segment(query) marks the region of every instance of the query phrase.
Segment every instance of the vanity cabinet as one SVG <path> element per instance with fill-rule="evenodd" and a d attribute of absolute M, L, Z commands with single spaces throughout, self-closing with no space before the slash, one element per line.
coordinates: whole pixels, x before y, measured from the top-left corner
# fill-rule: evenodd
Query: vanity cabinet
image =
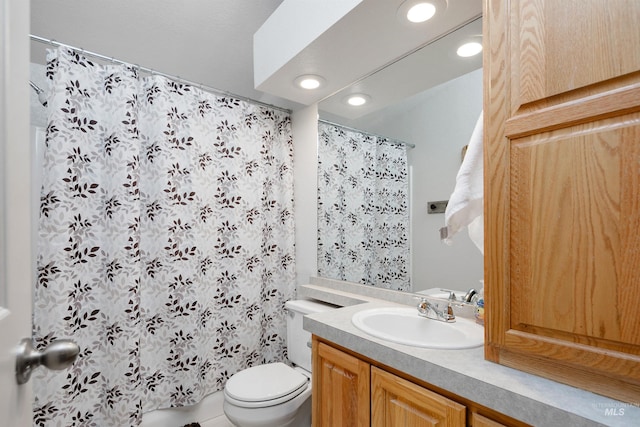
<path fill-rule="evenodd" d="M 344 349 L 339 348 L 314 336 L 312 340 L 313 367 L 312 422 L 314 427 L 358 426 L 393 427 L 409 426 L 416 427 L 489 427 L 510 426 L 521 427 L 527 425 L 455 396 L 445 396 L 445 391 L 412 380 L 361 356 Z"/>
<path fill-rule="evenodd" d="M 638 28 L 640 2 L 636 0 L 486 0 L 483 17 L 484 46 L 485 284 L 486 359 L 628 402 L 640 402 L 640 188 L 640 32 Z"/>

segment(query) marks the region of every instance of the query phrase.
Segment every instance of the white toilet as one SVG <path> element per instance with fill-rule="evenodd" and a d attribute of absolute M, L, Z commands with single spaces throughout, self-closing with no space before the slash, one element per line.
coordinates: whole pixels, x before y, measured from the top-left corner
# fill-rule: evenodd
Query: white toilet
<path fill-rule="evenodd" d="M 224 391 L 224 400 L 223 409 L 226 416 L 237 427 L 310 427 L 311 420 L 311 334 L 303 330 L 303 315 L 330 310 L 333 306 L 310 300 L 294 300 L 284 303 L 288 312 L 287 321 L 287 347 L 289 360 L 295 368 L 279 362 L 255 366 L 236 373 L 227 381 Z"/>

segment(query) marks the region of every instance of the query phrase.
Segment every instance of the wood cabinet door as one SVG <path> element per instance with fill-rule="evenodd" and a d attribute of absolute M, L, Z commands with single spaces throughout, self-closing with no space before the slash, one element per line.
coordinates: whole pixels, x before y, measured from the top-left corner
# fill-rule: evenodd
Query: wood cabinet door
<path fill-rule="evenodd" d="M 371 427 L 465 427 L 466 407 L 429 390 L 373 366 L 371 372 L 371 385 L 372 401 Z"/>
<path fill-rule="evenodd" d="M 640 0 L 486 0 L 484 13 L 485 209 L 486 358 L 494 361 L 629 402 L 640 402 L 640 31 L 638 27 Z"/>
<path fill-rule="evenodd" d="M 314 336 L 313 343 L 312 420 L 313 427 L 368 427 L 370 423 L 370 365 L 355 357 L 317 341 Z"/>
<path fill-rule="evenodd" d="M 472 412 L 471 416 L 471 420 L 470 427 L 506 427 L 506 425 L 498 422 L 486 417 L 481 415 L 476 412 Z"/>

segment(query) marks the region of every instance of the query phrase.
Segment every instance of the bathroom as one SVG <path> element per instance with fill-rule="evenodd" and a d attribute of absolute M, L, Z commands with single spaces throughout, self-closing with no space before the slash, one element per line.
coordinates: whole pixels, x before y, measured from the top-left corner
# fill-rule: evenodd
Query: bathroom
<path fill-rule="evenodd" d="M 317 134 L 316 123 L 318 108 L 306 99 L 293 97 L 296 101 L 281 99 L 255 89 L 252 63 L 240 70 L 231 70 L 219 65 L 217 50 L 190 52 L 180 44 L 178 36 L 182 33 L 179 16 L 174 13 L 167 24 L 167 31 L 177 36 L 161 38 L 159 33 L 147 32 L 135 26 L 148 18 L 137 18 L 133 24 L 123 25 L 123 35 L 132 30 L 129 39 L 161 44 L 164 52 L 175 52 L 176 57 L 167 56 L 156 62 L 160 55 L 142 46 L 133 49 L 132 57 L 120 54 L 108 47 L 112 40 L 100 33 L 100 24 L 117 21 L 118 9 L 114 7 L 101 13 L 96 13 L 96 6 L 90 2 L 73 3 L 60 1 L 61 15 L 74 22 L 65 26 L 77 28 L 82 38 L 65 38 L 63 31 L 58 36 L 55 29 L 40 35 L 60 42 L 152 69 L 208 87 L 213 87 L 260 102 L 292 110 L 292 133 L 295 146 L 294 165 L 314 165 Z M 412 201 L 412 206 L 432 231 L 425 239 L 433 242 L 430 253 L 418 255 L 419 261 L 428 258 L 443 268 L 424 271 L 413 270 L 414 282 L 424 281 L 424 289 L 444 287 L 441 283 L 448 282 L 446 287 L 462 291 L 477 285 L 482 276 L 482 257 L 470 242 L 465 242 L 467 252 L 461 256 L 453 252 L 448 260 L 439 259 L 449 248 L 440 243 L 437 231 L 443 224 L 443 215 L 425 215 L 428 200 L 447 200 L 455 184 L 455 174 L 460 162 L 460 151 L 467 142 L 481 108 L 482 89 L 476 86 L 472 95 L 476 102 L 465 117 L 460 119 L 460 134 L 447 152 L 447 160 L 431 167 L 432 176 L 421 178 L 414 167 L 413 182 L 442 180 L 442 186 L 430 189 Z M 308 278 L 316 275 L 315 176 L 298 172 L 306 168 L 299 168 L 295 177 L 296 265 L 296 285 L 308 284 Z M 193 408 L 195 413 L 176 410 L 146 416 L 148 425 L 181 425 L 200 420 L 204 426 L 226 425 L 221 413 L 222 399 L 219 394 Z M 250 6 L 253 24 L 243 24 L 245 36 L 234 38 L 234 48 L 229 51 L 231 44 L 224 39 L 216 40 L 210 36 L 211 43 L 219 43 L 220 55 L 239 56 L 241 51 L 251 62 L 253 35 L 261 25 L 282 2 L 272 1 Z M 185 18 L 190 23 L 197 22 L 203 27 L 215 27 L 222 32 L 229 32 L 240 12 L 221 0 L 217 4 L 215 25 L 198 10 L 191 10 Z M 31 1 L 31 15 L 38 18 L 43 25 L 55 15 L 51 13 L 37 14 L 44 2 Z M 188 67 L 185 71 L 174 67 L 174 63 L 190 64 L 193 58 L 209 60 L 209 65 Z M 326 90 L 335 92 L 355 80 L 354 76 L 346 76 L 344 82 Z M 453 281 L 447 273 L 456 270 L 466 270 L 469 274 Z M 481 72 L 465 76 L 476 83 L 481 80 Z M 94 22 L 81 18 L 87 12 L 100 18 Z M 415 269 L 429 264 L 416 261 L 414 250 L 412 264 Z M 400 129 L 391 137 L 407 140 L 411 138 L 402 134 Z M 464 269 L 455 263 L 461 259 L 469 260 Z M 203 43 L 199 39 L 188 42 L 188 46 L 198 46 Z M 43 84 L 32 71 L 29 76 L 37 84 Z M 201 411 L 206 411 L 218 407 L 214 414 L 202 415 Z M 221 74 L 212 78 L 208 70 L 215 70 Z M 382 134 L 382 130 L 372 127 L 366 130 Z M 219 419 L 208 424 L 202 422 L 213 417 Z M 366 125 L 354 123 L 353 127 L 364 128 Z M 368 72 L 378 67 L 368 64 Z M 40 52 L 38 62 L 42 62 L 44 54 Z M 170 10 L 170 1 L 162 4 Z M 158 421 L 154 416 L 162 417 L 167 421 Z M 385 58 L 380 65 L 391 62 Z M 361 76 L 367 72 L 355 70 Z M 225 18 L 222 11 L 233 18 Z M 397 52 L 388 57 L 395 59 Z M 135 10 L 145 16 L 147 12 Z M 480 10 L 481 2 L 477 0 L 477 5 Z M 418 149 L 409 155 L 417 155 Z M 155 27 L 163 28 L 159 23 Z"/>

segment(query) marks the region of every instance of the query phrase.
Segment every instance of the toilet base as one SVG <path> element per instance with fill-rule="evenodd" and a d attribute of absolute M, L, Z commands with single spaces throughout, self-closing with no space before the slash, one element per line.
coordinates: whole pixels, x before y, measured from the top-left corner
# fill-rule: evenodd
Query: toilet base
<path fill-rule="evenodd" d="M 309 384 L 308 388 L 303 392 L 290 401 L 272 407 L 252 408 L 245 408 L 237 406 L 225 400 L 223 405 L 223 409 L 226 417 L 234 426 L 241 427 L 311 427 L 311 385 Z"/>

